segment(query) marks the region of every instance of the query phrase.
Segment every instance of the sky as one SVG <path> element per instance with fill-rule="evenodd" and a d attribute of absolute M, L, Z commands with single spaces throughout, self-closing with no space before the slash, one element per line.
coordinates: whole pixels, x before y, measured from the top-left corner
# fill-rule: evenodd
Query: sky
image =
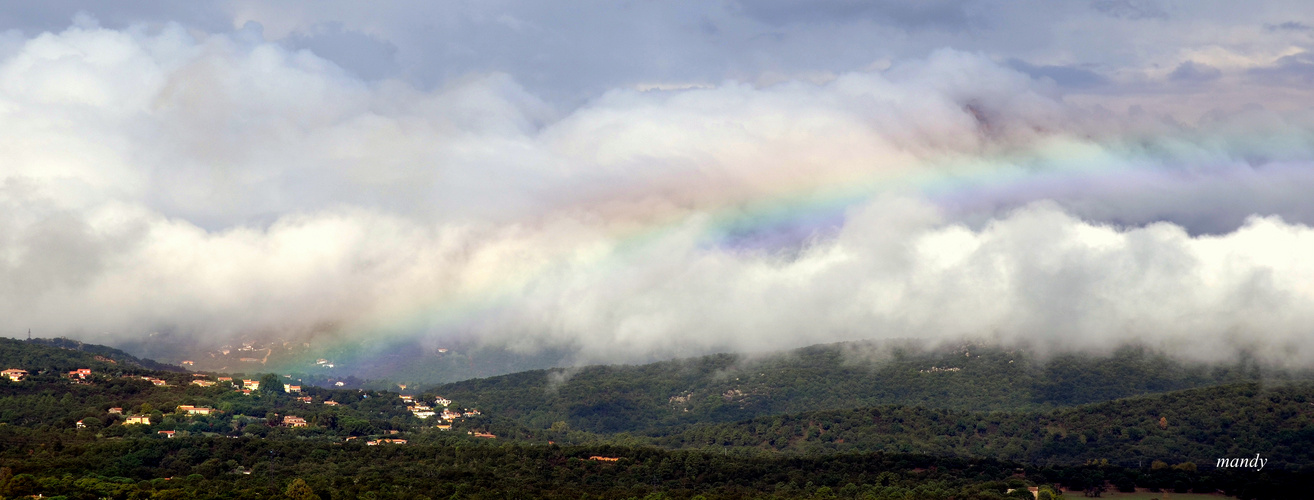
<path fill-rule="evenodd" d="M 64 336 L 109 343 L 164 331 L 205 344 L 247 337 L 306 339 L 323 348 L 409 339 L 440 343 L 452 338 L 526 353 L 565 349 L 580 362 L 619 362 L 725 351 L 766 350 L 857 339 L 987 340 L 1051 350 L 1105 350 L 1132 341 L 1199 359 L 1227 359 L 1241 353 L 1300 367 L 1314 359 L 1314 50 L 1314 6 L 1307 2 L 882 0 L 746 1 L 56 2 L 7 2 L 0 14 L 0 263 L 0 335 Z"/>

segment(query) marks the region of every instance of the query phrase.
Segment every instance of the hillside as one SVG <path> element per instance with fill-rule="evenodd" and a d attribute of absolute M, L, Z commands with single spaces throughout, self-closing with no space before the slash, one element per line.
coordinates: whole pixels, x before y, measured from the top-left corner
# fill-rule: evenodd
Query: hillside
<path fill-rule="evenodd" d="M 482 491 L 496 498 L 780 498 L 1019 498 L 1026 486 L 1224 492 L 1242 498 L 1285 498 L 1310 486 L 1310 451 L 1314 438 L 1307 401 L 1314 400 L 1314 384 L 1290 383 L 1275 387 L 1244 383 L 1075 406 L 1054 402 L 1046 384 L 989 392 L 983 401 L 1032 409 L 988 412 L 921 405 L 811 411 L 726 423 L 695 420 L 650 428 L 651 437 L 585 432 L 562 420 L 543 427 L 525 425 L 524 415 L 506 414 L 478 402 L 477 394 L 447 393 L 451 410 L 480 408 L 446 422 L 418 417 L 416 405 L 432 404 L 437 395 L 305 387 L 286 393 L 290 381 L 276 374 L 254 375 L 261 387 L 246 391 L 216 374 L 199 375 L 155 370 L 95 359 L 96 346 L 74 351 L 38 342 L 0 341 L 0 363 L 30 371 L 22 381 L 0 380 L 0 495 L 62 495 L 72 498 L 269 498 L 302 483 L 323 498 L 451 498 Z M 726 356 L 635 367 L 597 367 L 582 370 L 576 377 L 538 394 L 595 399 L 621 394 L 633 398 L 677 382 L 706 385 L 699 390 L 720 390 L 713 383 L 772 389 L 767 381 L 745 384 L 745 374 L 768 363 L 792 370 L 795 385 L 764 394 L 800 394 L 836 382 L 806 379 L 824 372 L 882 377 L 922 363 L 964 358 L 958 370 L 918 371 L 907 378 L 941 377 L 900 389 L 888 385 L 822 393 L 827 399 L 855 393 L 870 398 L 923 395 L 940 384 L 939 399 L 970 394 L 972 384 L 985 383 L 997 352 L 899 354 L 880 365 L 831 363 L 844 353 L 830 346 L 803 350 L 788 357 L 752 361 Z M 1002 363 L 1024 366 L 1014 380 L 993 381 L 998 386 L 1018 385 L 1033 369 L 1042 375 L 1077 367 L 1080 374 L 1100 373 L 1096 360 L 1120 369 L 1158 370 L 1163 377 L 1153 384 L 1117 386 L 1112 376 L 1063 378 L 1064 384 L 1110 384 L 1107 394 L 1235 377 L 1231 369 L 1201 373 L 1197 367 L 1174 365 L 1143 351 L 1129 350 L 1112 357 L 1068 360 L 1063 369 L 1035 362 Z M 1275 461 L 1261 474 L 1216 468 L 1198 457 L 1210 453 L 1243 453 L 1258 448 Z M 546 371 L 473 382 L 490 386 L 487 396 L 507 397 L 516 381 L 547 379 Z M 717 418 L 730 415 L 690 411 L 677 414 Z M 805 404 L 836 404 L 813 393 Z M 91 368 L 85 376 L 68 376 L 72 368 Z M 129 423 L 129 414 L 141 415 L 145 422 Z M 761 400 L 789 406 L 778 396 Z"/>
<path fill-rule="evenodd" d="M 1038 464 L 1079 464 L 1094 460 L 1107 460 L 1128 467 L 1147 466 L 1153 459 L 1173 463 L 1193 462 L 1203 467 L 1212 467 L 1215 458 L 1263 455 L 1271 460 L 1270 467 L 1304 466 L 1314 461 L 1314 383 L 1295 383 L 1269 387 L 1252 383 L 1177 391 L 1041 412 L 977 412 L 904 406 L 823 411 L 765 417 L 729 424 L 702 425 L 652 441 L 665 447 L 720 449 L 726 447 L 743 447 L 805 455 L 881 451 L 996 458 Z"/>
<path fill-rule="evenodd" d="M 529 428 L 543 429 L 562 421 L 574 429 L 605 434 L 623 432 L 656 435 L 690 424 L 739 421 L 767 415 L 888 405 L 908 405 L 965 411 L 1042 410 L 1176 390 L 1265 378 L 1282 380 L 1297 377 L 1289 373 L 1262 369 L 1247 361 L 1224 366 L 1184 363 L 1139 347 L 1126 347 L 1106 356 L 1078 355 L 1038 358 L 1023 351 L 968 345 L 938 350 L 890 349 L 873 356 L 871 345 L 833 343 L 762 357 L 719 355 L 636 366 L 593 366 L 569 370 L 540 370 L 436 386 L 428 391 L 513 419 Z"/>

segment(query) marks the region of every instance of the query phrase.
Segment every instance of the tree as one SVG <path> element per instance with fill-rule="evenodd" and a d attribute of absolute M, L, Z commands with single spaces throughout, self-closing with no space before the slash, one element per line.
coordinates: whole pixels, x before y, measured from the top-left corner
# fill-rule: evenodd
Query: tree
<path fill-rule="evenodd" d="M 315 494 L 312 488 L 301 478 L 296 478 L 290 483 L 285 491 L 285 495 L 290 499 L 295 500 L 322 500 L 319 496 Z"/>
<path fill-rule="evenodd" d="M 266 374 L 260 378 L 260 383 L 259 390 L 266 393 L 276 394 L 284 392 L 282 381 L 278 375 L 274 374 Z"/>
<path fill-rule="evenodd" d="M 95 431 L 101 429 L 103 426 L 103 422 L 99 418 L 95 417 L 87 417 L 81 420 L 83 424 L 88 430 Z"/>

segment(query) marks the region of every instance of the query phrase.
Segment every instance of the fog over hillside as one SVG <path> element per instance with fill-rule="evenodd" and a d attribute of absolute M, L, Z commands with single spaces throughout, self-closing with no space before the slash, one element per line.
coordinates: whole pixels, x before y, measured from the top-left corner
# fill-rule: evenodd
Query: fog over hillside
<path fill-rule="evenodd" d="M 9 28 L 0 40 L 0 333 L 139 343 L 153 331 L 211 346 L 248 336 L 307 341 L 311 355 L 363 345 L 481 345 L 527 354 L 562 350 L 580 363 L 635 361 L 729 351 L 764 351 L 846 340 L 915 338 L 933 343 L 968 338 L 1052 351 L 1107 351 L 1129 341 L 1201 361 L 1229 359 L 1243 352 L 1280 365 L 1309 366 L 1314 357 L 1314 112 L 1311 7 L 1301 2 L 1191 9 L 1166 2 L 1099 1 L 1063 3 L 957 1 L 871 4 L 834 1 L 801 12 L 784 1 L 606 5 L 577 16 L 535 4 L 362 9 L 357 3 L 281 4 L 229 1 L 181 13 L 141 3 L 27 6 L 0 16 Z"/>

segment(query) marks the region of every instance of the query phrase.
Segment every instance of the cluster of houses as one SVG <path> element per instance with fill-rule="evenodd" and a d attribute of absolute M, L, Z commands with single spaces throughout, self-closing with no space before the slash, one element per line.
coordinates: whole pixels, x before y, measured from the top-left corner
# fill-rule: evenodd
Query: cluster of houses
<path fill-rule="evenodd" d="M 142 376 L 141 379 L 146 380 L 150 382 L 154 385 L 160 387 L 166 387 L 167 383 L 165 380 L 157 378 L 146 376 Z"/>
<path fill-rule="evenodd" d="M 464 417 L 473 417 L 481 414 L 477 409 L 473 409 L 462 412 L 454 411 L 447 408 L 452 402 L 446 398 L 438 397 L 435 401 L 435 406 L 443 406 L 442 412 L 435 411 L 434 407 L 416 403 L 413 396 L 405 395 L 398 396 L 408 405 L 407 408 L 416 418 L 425 419 L 437 416 L 443 421 L 452 422 Z M 438 428 L 444 430 L 450 430 L 451 426 L 450 424 L 440 424 Z"/>
<path fill-rule="evenodd" d="M 962 369 L 958 367 L 941 367 L 933 366 L 928 369 L 919 370 L 919 373 L 928 373 L 951 372 L 958 372 Z"/>

